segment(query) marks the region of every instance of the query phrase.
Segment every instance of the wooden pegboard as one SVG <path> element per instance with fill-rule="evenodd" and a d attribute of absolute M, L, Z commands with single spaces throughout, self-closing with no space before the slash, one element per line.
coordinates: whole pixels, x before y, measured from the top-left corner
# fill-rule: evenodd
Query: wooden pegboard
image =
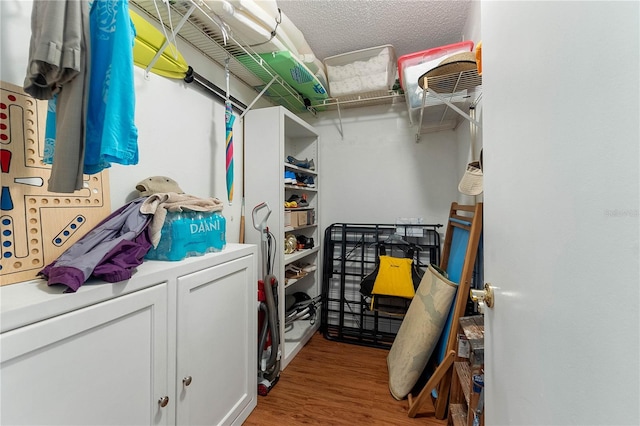
<path fill-rule="evenodd" d="M 110 198 L 107 172 L 84 176 L 84 188 L 71 194 L 53 193 L 46 190 L 52 166 L 43 163 L 45 126 L 48 101 L 37 100 L 24 92 L 22 88 L 5 82 L 0 82 L 0 125 L 1 195 L 0 230 L 1 240 L 0 285 L 10 284 L 36 278 L 37 273 L 61 254 L 111 213 Z"/>

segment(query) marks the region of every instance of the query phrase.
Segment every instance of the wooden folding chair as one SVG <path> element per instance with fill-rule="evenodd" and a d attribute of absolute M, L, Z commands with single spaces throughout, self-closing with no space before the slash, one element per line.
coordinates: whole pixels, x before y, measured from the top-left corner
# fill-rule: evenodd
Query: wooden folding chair
<path fill-rule="evenodd" d="M 451 206 L 444 242 L 440 268 L 447 271 L 450 280 L 458 283 L 458 291 L 442 335 L 440 344 L 436 348 L 432 357 L 436 364 L 435 369 L 425 385 L 417 396 L 408 395 L 409 408 L 408 417 L 415 417 L 420 409 L 429 403 L 437 419 L 446 419 L 447 411 L 447 406 L 452 373 L 452 367 L 455 356 L 456 334 L 455 330 L 459 320 L 464 314 L 470 290 L 473 271 L 482 229 L 483 213 L 483 203 L 478 203 L 474 205 L 460 205 L 454 202 Z M 432 395 L 433 389 L 437 389 L 437 398 Z"/>

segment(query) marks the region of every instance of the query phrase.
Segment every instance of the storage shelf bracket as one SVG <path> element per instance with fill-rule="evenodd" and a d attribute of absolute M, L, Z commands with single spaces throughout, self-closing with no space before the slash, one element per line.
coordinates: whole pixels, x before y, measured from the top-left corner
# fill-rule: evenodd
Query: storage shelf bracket
<path fill-rule="evenodd" d="M 340 103 L 338 102 L 336 103 L 339 121 L 339 132 L 341 136 L 341 140 L 344 140 L 344 135 L 343 131 L 342 118 L 341 114 Z"/>
<path fill-rule="evenodd" d="M 422 103 L 422 107 L 420 111 L 420 118 L 418 124 L 416 136 L 416 143 L 420 140 L 421 131 L 423 119 L 423 114 L 426 102 L 427 95 L 429 94 L 435 97 L 470 122 L 474 124 L 479 128 L 481 127 L 480 123 L 447 99 L 430 88 L 426 87 L 423 91 Z"/>
<path fill-rule="evenodd" d="M 256 97 L 247 107 L 245 111 L 241 114 L 239 118 L 242 120 L 246 113 L 251 110 L 252 107 L 268 89 L 278 78 L 278 76 L 273 76 L 273 77 L 269 83 L 262 89 Z"/>
<path fill-rule="evenodd" d="M 393 103 L 398 99 L 404 100 L 404 94 L 400 94 L 392 90 L 381 93 L 380 91 L 351 95 L 346 95 L 345 98 L 330 98 L 320 101 L 315 107 L 327 109 L 335 107 L 338 113 L 339 126 L 338 130 L 343 140 L 344 138 L 344 132 L 341 111 L 341 105 L 346 106 L 363 106 L 384 104 L 389 103 Z"/>
<path fill-rule="evenodd" d="M 273 83 L 277 82 L 281 84 L 285 83 L 280 76 L 274 75 L 268 84 L 267 83 L 258 94 L 254 100 L 248 105 L 244 112 L 240 115 L 239 119 L 243 119 L 247 112 L 250 111 L 253 106 L 266 92 Z M 316 111 L 313 107 L 307 106 L 307 110 L 315 116 L 316 115 Z"/>
<path fill-rule="evenodd" d="M 151 70 L 159 58 L 164 52 L 170 43 L 175 43 L 176 34 L 180 31 L 191 15 L 196 8 L 196 4 L 193 3 L 186 14 L 185 14 L 176 27 L 172 31 L 171 37 L 166 37 L 164 42 L 160 49 L 157 52 L 145 70 L 145 76 L 148 76 Z"/>

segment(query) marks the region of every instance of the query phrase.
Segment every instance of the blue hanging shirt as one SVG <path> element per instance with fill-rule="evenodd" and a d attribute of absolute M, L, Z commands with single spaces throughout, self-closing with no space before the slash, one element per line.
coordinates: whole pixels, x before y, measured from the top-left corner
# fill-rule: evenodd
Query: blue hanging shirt
<path fill-rule="evenodd" d="M 56 123 L 57 117 L 56 113 L 57 105 L 57 98 L 58 94 L 56 93 L 48 102 L 46 123 L 45 128 L 44 151 L 43 159 L 42 160 L 44 164 L 52 165 L 54 153 L 56 136 Z"/>
<path fill-rule="evenodd" d="M 135 29 L 129 15 L 127 0 L 94 0 L 91 6 L 90 17 L 91 45 L 91 62 L 89 92 L 87 107 L 87 122 L 84 163 L 84 173 L 89 174 L 98 173 L 112 164 L 133 165 L 138 163 L 137 129 L 134 122 L 135 106 L 135 95 L 133 79 L 133 57 L 132 50 L 135 39 Z"/>

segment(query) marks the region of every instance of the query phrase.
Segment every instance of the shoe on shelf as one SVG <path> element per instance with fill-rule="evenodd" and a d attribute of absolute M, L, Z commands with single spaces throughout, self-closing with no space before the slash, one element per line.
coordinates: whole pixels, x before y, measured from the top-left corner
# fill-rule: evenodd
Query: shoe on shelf
<path fill-rule="evenodd" d="M 310 249 L 314 247 L 314 240 L 311 236 L 310 238 L 308 238 L 306 243 L 305 244 L 303 248 L 306 249 Z"/>
<path fill-rule="evenodd" d="M 291 270 L 287 269 L 286 271 L 285 269 L 285 278 L 288 283 L 288 280 L 296 280 L 304 277 L 308 274 L 305 272 L 298 272 Z"/>
<path fill-rule="evenodd" d="M 297 186 L 305 187 L 309 186 L 305 183 L 305 175 L 295 173 L 296 177 Z"/>
<path fill-rule="evenodd" d="M 311 176 L 300 174 L 295 174 L 296 180 L 298 185 L 314 188 L 312 187 L 315 187 L 314 178 Z"/>
<path fill-rule="evenodd" d="M 284 205 L 286 209 L 287 208 L 298 208 L 298 203 L 295 201 L 285 201 Z"/>
<path fill-rule="evenodd" d="M 297 184 L 296 174 L 292 171 L 288 171 L 288 170 L 284 172 L 284 183 L 287 184 Z"/>
<path fill-rule="evenodd" d="M 302 235 L 298 235 L 296 236 L 297 242 L 297 249 L 300 250 L 304 249 L 308 242 L 308 238 L 306 236 Z"/>
<path fill-rule="evenodd" d="M 310 264 L 305 262 L 297 262 L 292 265 L 298 270 L 308 273 L 316 270 L 317 268 L 318 267 L 314 264 Z"/>
<path fill-rule="evenodd" d="M 303 270 L 304 269 L 300 268 L 293 264 L 289 264 L 285 269 L 285 278 L 288 279 L 298 279 L 302 278 L 308 274 L 308 272 Z"/>
<path fill-rule="evenodd" d="M 315 166 L 314 161 L 313 159 L 309 160 L 305 158 L 305 160 L 300 160 L 292 156 L 287 156 L 287 162 L 296 166 L 307 169 L 314 170 L 315 170 Z"/>
<path fill-rule="evenodd" d="M 311 237 L 307 237 L 303 235 L 298 235 L 297 237 L 296 235 L 297 243 L 297 249 L 299 250 L 306 249 L 310 249 L 314 247 L 314 239 Z"/>
<path fill-rule="evenodd" d="M 290 204 L 295 204 L 295 206 L 291 206 L 291 208 L 306 207 L 308 207 L 307 195 L 306 194 L 302 194 L 302 196 L 293 193 L 285 203 L 285 208 L 288 202 Z"/>

